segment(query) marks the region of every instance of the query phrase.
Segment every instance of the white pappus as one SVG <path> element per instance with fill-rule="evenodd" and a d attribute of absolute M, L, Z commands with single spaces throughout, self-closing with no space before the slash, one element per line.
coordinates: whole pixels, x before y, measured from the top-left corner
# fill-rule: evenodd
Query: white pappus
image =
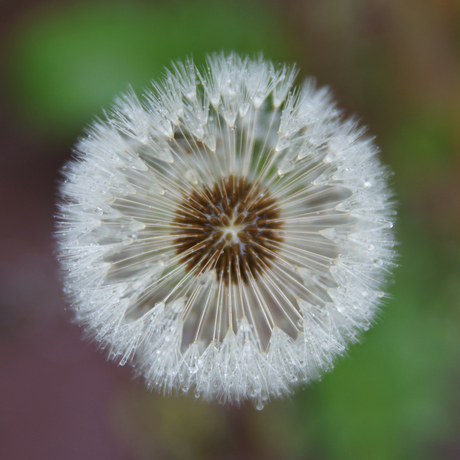
<path fill-rule="evenodd" d="M 75 157 L 64 166 L 58 220 L 59 257 L 64 274 L 64 283 L 79 323 L 121 364 L 132 362 L 149 387 L 165 393 L 190 392 L 203 399 L 234 403 L 251 399 L 259 410 L 268 399 L 290 393 L 296 384 L 320 377 L 373 320 L 383 297 L 382 286 L 395 263 L 392 194 L 387 187 L 388 172 L 377 157 L 377 148 L 355 121 L 343 117 L 325 88 L 318 89 L 310 78 L 299 88 L 293 88 L 296 68 L 232 54 L 211 55 L 205 68 L 196 68 L 192 61 L 179 62 L 139 100 L 132 90 L 118 99 L 104 121 L 96 121 L 77 145 Z"/>

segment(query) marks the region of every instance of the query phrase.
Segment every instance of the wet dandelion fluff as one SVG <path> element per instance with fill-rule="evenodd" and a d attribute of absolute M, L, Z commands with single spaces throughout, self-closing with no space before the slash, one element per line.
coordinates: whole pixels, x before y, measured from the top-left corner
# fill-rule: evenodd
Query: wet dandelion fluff
<path fill-rule="evenodd" d="M 150 387 L 164 393 L 190 393 L 207 400 L 238 402 L 249 399 L 260 409 L 267 399 L 290 393 L 296 384 L 320 377 L 372 321 L 384 295 L 381 289 L 394 258 L 392 229 L 394 216 L 386 183 L 388 174 L 377 158 L 377 149 L 356 122 L 342 117 L 326 89 L 317 89 L 311 79 L 295 90 L 292 85 L 297 71 L 292 67 L 230 54 L 209 57 L 207 67 L 198 70 L 191 61 L 179 62 L 140 101 L 132 91 L 118 99 L 105 121 L 96 121 L 76 147 L 76 158 L 65 166 L 58 229 L 61 263 L 65 273 L 65 286 L 79 322 L 121 365 L 131 361 Z"/>

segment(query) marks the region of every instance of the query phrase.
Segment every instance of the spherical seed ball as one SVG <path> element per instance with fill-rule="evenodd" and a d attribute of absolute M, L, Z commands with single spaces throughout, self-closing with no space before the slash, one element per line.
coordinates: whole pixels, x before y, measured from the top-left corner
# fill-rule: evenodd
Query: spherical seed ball
<path fill-rule="evenodd" d="M 118 99 L 105 121 L 97 121 L 76 147 L 76 159 L 65 165 L 59 221 L 60 259 L 65 276 L 65 285 L 79 322 L 121 364 L 131 361 L 150 387 L 164 393 L 191 392 L 208 400 L 239 402 L 250 398 L 260 409 L 267 399 L 289 393 L 299 383 L 319 377 L 373 319 L 381 302 L 384 277 L 394 267 L 392 194 L 387 190 L 387 169 L 380 164 L 374 144 L 352 120 L 343 119 L 326 89 L 316 89 L 312 79 L 294 90 L 295 68 L 258 59 L 222 54 L 209 56 L 207 68 L 197 69 L 191 61 L 179 62 L 140 101 L 132 91 Z"/>

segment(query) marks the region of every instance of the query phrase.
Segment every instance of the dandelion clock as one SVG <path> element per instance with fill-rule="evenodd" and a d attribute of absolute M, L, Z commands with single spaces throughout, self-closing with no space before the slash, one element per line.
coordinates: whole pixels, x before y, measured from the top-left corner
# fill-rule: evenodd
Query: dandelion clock
<path fill-rule="evenodd" d="M 394 214 L 387 184 L 388 173 L 377 157 L 377 148 L 355 121 L 344 118 L 331 99 L 328 89 L 317 89 L 312 79 L 294 88 L 295 68 L 231 54 L 210 56 L 205 68 L 196 68 L 191 61 L 178 62 L 140 99 L 131 91 L 117 99 L 104 120 L 95 122 L 76 146 L 75 158 L 63 168 L 58 234 L 65 288 L 79 323 L 120 365 L 130 361 L 149 387 L 163 393 L 191 393 L 204 399 L 232 403 L 250 399 L 260 409 L 268 399 L 290 393 L 297 384 L 318 378 L 372 323 L 384 295 L 381 289 L 394 258 L 392 229 Z"/>

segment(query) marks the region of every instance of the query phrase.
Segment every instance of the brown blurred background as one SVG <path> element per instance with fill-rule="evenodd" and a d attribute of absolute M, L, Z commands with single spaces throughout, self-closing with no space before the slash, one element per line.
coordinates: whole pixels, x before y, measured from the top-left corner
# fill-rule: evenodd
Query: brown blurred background
<path fill-rule="evenodd" d="M 250 0 L 96 1 L 4 0 L 0 4 L 0 458 L 5 460 L 296 459 L 353 460 L 460 459 L 460 2 L 453 0 Z M 290 399 L 272 402 L 260 413 L 249 405 L 239 409 L 206 404 L 186 398 L 164 398 L 148 393 L 128 368 L 117 368 L 91 343 L 82 341 L 82 331 L 73 324 L 60 290 L 53 237 L 53 218 L 60 167 L 71 155 L 72 146 L 84 127 L 130 83 L 139 91 L 172 60 L 192 55 L 201 64 L 206 53 L 224 49 L 253 54 L 260 51 L 275 61 L 298 62 L 302 77 L 315 75 L 320 85 L 330 85 L 343 108 L 358 115 L 382 149 L 382 160 L 394 170 L 393 186 L 399 197 L 397 230 L 401 265 L 388 285 L 392 296 L 378 323 L 322 381 L 301 389 Z"/>

